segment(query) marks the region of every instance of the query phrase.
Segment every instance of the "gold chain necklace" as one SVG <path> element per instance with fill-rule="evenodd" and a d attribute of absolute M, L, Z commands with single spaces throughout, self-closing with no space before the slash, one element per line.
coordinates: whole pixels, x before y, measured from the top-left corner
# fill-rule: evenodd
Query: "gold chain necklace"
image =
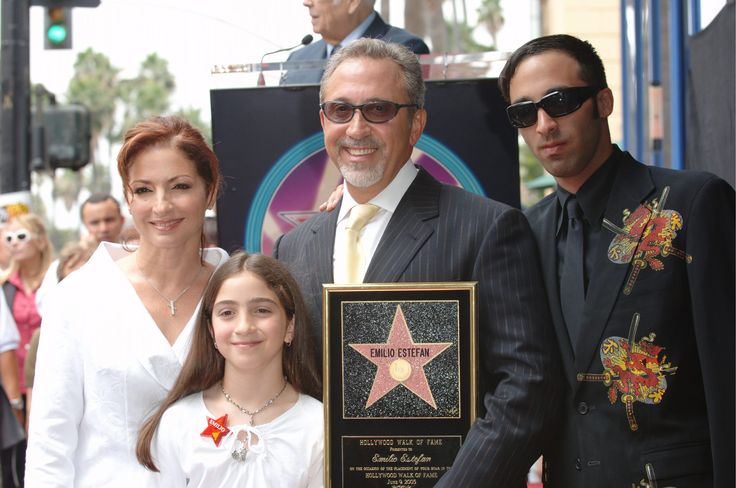
<path fill-rule="evenodd" d="M 284 384 L 280 391 L 276 395 L 270 399 L 263 405 L 259 408 L 252 412 L 246 409 L 234 401 L 230 395 L 226 392 L 224 388 L 224 384 L 221 384 L 221 389 L 225 399 L 243 413 L 250 416 L 250 425 L 253 426 L 254 424 L 254 416 L 270 406 L 276 401 L 285 390 L 288 383 L 284 376 Z"/>
<path fill-rule="evenodd" d="M 175 316 L 176 312 L 176 303 L 194 284 L 201 273 L 204 266 L 200 265 L 198 272 L 188 286 L 183 289 L 174 299 L 170 299 L 163 294 L 148 278 L 143 272 L 139 266 L 136 259 L 134 260 L 137 268 L 139 272 L 144 279 L 153 290 L 162 298 L 166 301 L 170 312 L 170 316 Z"/>

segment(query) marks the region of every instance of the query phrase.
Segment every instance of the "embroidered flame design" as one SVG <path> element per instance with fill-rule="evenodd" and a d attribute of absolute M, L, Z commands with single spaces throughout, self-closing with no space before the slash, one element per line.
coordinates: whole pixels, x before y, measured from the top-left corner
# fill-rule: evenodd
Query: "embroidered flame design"
<path fill-rule="evenodd" d="M 638 326 L 639 314 L 634 314 L 628 338 L 613 336 L 604 340 L 600 349 L 600 356 L 604 372 L 600 374 L 588 374 L 582 373 L 577 375 L 578 381 L 599 381 L 609 388 L 607 394 L 610 403 L 614 404 L 619 400 L 625 404 L 627 417 L 632 432 L 639 427 L 633 412 L 634 401 L 651 405 L 657 405 L 663 400 L 667 387 L 666 376 L 675 374 L 677 367 L 673 367 L 665 355 L 659 357 L 665 347 L 653 344 L 657 334 L 651 333 L 635 343 L 634 339 Z"/>
<path fill-rule="evenodd" d="M 633 213 L 628 210 L 624 210 L 623 227 L 619 228 L 607 221 L 603 223 L 617 234 L 609 245 L 608 256 L 611 261 L 617 264 L 626 264 L 633 263 L 633 267 L 624 288 L 624 294 L 630 294 L 640 271 L 648 267 L 656 271 L 660 271 L 666 268 L 662 258 L 672 255 L 683 259 L 688 263 L 692 262 L 692 258 L 683 251 L 673 246 L 673 241 L 677 236 L 677 232 L 683 228 L 683 219 L 681 214 L 674 210 L 663 208 L 669 190 L 666 186 L 660 199 L 655 199 L 644 205 L 640 205 Z"/>

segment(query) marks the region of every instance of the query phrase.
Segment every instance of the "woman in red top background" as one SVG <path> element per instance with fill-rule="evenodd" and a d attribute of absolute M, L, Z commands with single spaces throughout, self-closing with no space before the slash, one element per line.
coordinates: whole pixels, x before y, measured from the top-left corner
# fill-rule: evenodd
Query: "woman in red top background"
<path fill-rule="evenodd" d="M 34 332 L 40 326 L 41 318 L 35 304 L 35 294 L 52 259 L 53 249 L 42 221 L 38 216 L 31 214 L 25 214 L 14 217 L 5 227 L 2 233 L 2 245 L 9 247 L 11 258 L 11 266 L 0 278 L 5 295 L 20 336 L 20 342 L 17 350 L 0 353 L 0 373 L 6 393 L 18 415 L 21 425 L 25 425 L 25 411 L 23 399 L 26 389 L 24 378 L 24 366 L 30 340 Z"/>

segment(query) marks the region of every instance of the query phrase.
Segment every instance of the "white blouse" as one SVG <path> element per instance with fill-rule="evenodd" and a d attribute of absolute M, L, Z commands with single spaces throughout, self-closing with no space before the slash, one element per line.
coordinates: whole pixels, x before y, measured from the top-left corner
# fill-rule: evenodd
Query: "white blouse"
<path fill-rule="evenodd" d="M 165 412 L 154 439 L 152 449 L 153 459 L 160 471 L 160 479 L 148 486 L 206 488 L 228 487 L 271 488 L 314 488 L 323 486 L 323 415 L 322 403 L 309 396 L 301 394 L 295 405 L 271 422 L 253 427 L 249 425 L 226 425 L 230 431 L 221 440 L 217 447 L 211 435 L 202 436 L 208 425 L 208 417 L 216 420 L 223 415 L 207 411 L 201 392 L 181 399 Z M 239 434 L 250 445 L 244 461 L 233 459 L 232 452 L 240 447 Z"/>
<path fill-rule="evenodd" d="M 61 282 L 51 295 L 42 322 L 28 443 L 25 485 L 31 487 L 132 487 L 145 485 L 152 474 L 138 463 L 135 454 L 135 442 L 142 422 L 158 405 L 173 385 L 189 349 L 201 301 L 174 344 L 170 345 L 140 300 L 133 287 L 115 261 L 130 254 L 118 244 L 102 243 L 84 266 Z M 227 260 L 227 253 L 219 248 L 205 250 L 205 259 L 217 268 Z"/>

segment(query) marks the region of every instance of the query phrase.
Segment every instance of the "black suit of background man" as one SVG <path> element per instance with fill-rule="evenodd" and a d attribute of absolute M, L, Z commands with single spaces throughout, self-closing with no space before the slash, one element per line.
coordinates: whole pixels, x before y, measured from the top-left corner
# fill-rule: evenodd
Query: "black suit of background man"
<path fill-rule="evenodd" d="M 288 61 L 307 61 L 324 59 L 328 57 L 327 45 L 336 46 L 365 20 L 371 15 L 375 14 L 374 20 L 370 23 L 361 37 L 366 38 L 375 38 L 404 45 L 416 54 L 429 54 L 429 48 L 422 39 L 403 29 L 389 25 L 373 9 L 374 0 L 342 0 L 336 4 L 333 0 L 312 0 L 304 3 L 309 8 L 315 33 L 321 34 L 321 39 L 294 52 L 288 57 Z M 319 84 L 323 71 L 322 69 L 304 68 L 306 69 L 294 69 L 284 74 L 280 84 Z"/>

